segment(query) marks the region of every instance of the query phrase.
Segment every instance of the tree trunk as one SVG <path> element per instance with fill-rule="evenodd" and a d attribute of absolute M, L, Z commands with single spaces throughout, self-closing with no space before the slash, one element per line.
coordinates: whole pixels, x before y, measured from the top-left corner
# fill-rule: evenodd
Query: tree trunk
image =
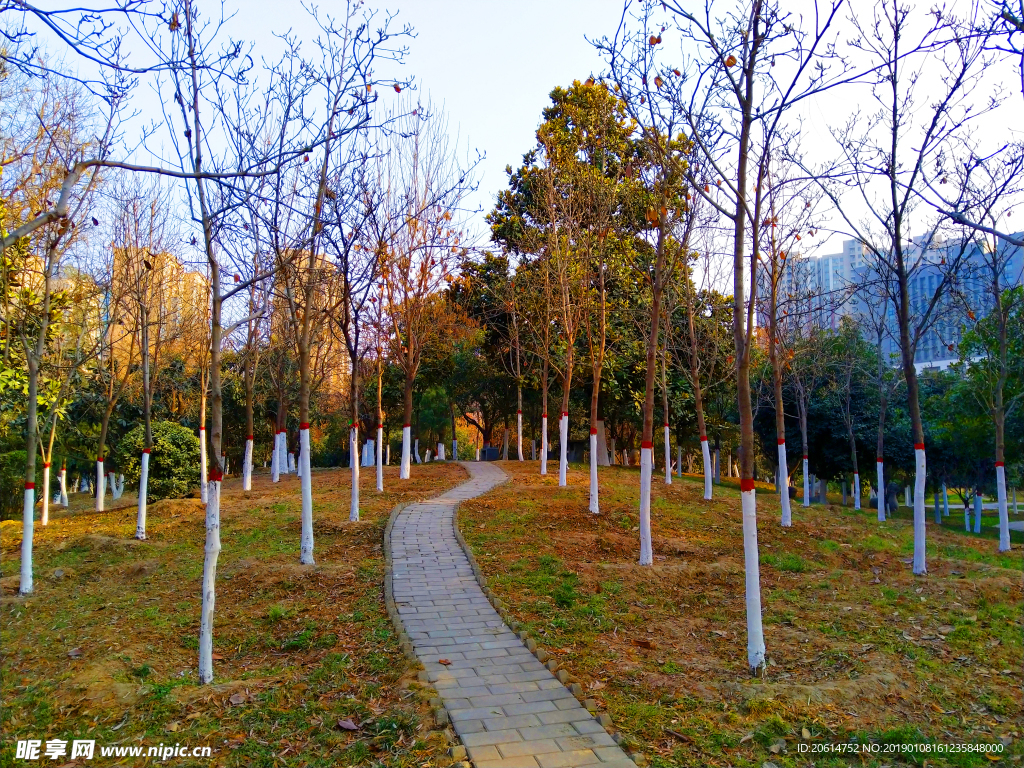
<path fill-rule="evenodd" d="M 101 418 L 101 430 L 98 445 L 96 464 L 97 468 L 96 496 L 95 509 L 99 512 L 104 511 L 106 485 L 105 462 L 105 445 L 109 427 L 109 421 L 115 404 L 112 399 L 107 405 Z"/>
<path fill-rule="evenodd" d="M 145 443 L 140 461 L 141 465 L 137 509 L 137 523 L 136 538 L 140 540 L 146 540 L 148 481 L 150 453 L 153 447 L 151 419 L 150 360 L 149 350 L 148 311 L 144 306 L 142 313 L 141 334 L 141 350 L 142 378 Z"/>
<path fill-rule="evenodd" d="M 400 475 L 400 479 L 410 479 L 410 471 L 411 429 L 413 403 L 413 379 L 407 372 L 403 394 L 403 436 Z"/>
<path fill-rule="evenodd" d="M 28 396 L 26 442 L 27 457 L 24 486 L 23 507 L 23 535 L 21 551 L 21 564 L 19 593 L 24 596 L 33 593 L 33 553 L 35 486 L 35 472 L 38 408 L 38 363 L 30 351 L 26 356 L 28 367 Z"/>
<path fill-rule="evenodd" d="M 361 463 L 358 458 L 360 444 L 359 435 L 359 417 L 358 358 L 357 354 L 350 354 L 350 394 L 351 412 L 350 435 L 350 463 L 351 483 L 350 506 L 349 522 L 357 522 L 359 518 L 359 480 Z"/>
<path fill-rule="evenodd" d="M 664 469 L 665 473 L 664 480 L 666 485 L 672 485 L 670 429 L 670 420 L 667 371 L 668 321 L 666 316 L 666 338 L 662 353 L 662 403 L 664 423 Z"/>
<path fill-rule="evenodd" d="M 659 329 L 662 309 L 661 305 L 664 286 L 666 223 L 664 214 L 660 217 L 655 267 L 652 282 L 652 299 L 650 329 L 646 353 L 645 395 L 643 413 L 643 424 L 640 463 L 640 556 L 639 565 L 653 565 L 653 548 L 651 536 L 650 505 L 653 468 L 653 417 Z"/>
<path fill-rule="evenodd" d="M 540 475 L 547 475 L 548 447 L 548 396 L 549 374 L 549 365 L 546 357 L 542 364 L 541 388 L 542 402 L 541 429 L 541 444 Z"/>

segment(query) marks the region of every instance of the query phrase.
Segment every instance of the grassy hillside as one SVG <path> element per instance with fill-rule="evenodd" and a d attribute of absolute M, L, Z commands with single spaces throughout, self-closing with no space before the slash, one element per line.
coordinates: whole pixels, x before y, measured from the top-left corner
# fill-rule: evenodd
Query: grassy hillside
<path fill-rule="evenodd" d="M 742 539 L 738 487 L 715 488 L 716 500 L 704 502 L 702 480 L 687 477 L 667 487 L 655 476 L 652 511 L 655 565 L 638 567 L 638 469 L 618 467 L 601 468 L 601 516 L 587 512 L 588 476 L 584 468 L 571 468 L 568 488 L 557 488 L 557 470 L 543 479 L 532 464 L 504 463 L 514 480 L 485 497 L 461 505 L 460 525 L 494 591 L 612 717 L 617 727 L 657 765 L 842 765 L 861 764 L 862 758 L 798 752 L 855 738 L 880 741 L 882 750 L 912 743 L 1006 743 L 1002 763 L 1019 765 L 1022 753 L 1022 546 L 1016 533 L 1013 552 L 999 556 L 995 539 L 964 535 L 961 517 L 938 529 L 928 523 L 928 576 L 916 577 L 911 573 L 912 532 L 908 515 L 880 524 L 872 511 L 855 512 L 837 505 L 794 508 L 792 529 L 781 528 L 778 497 L 765 486 L 758 489 L 761 580 L 768 664 L 764 679 L 752 679 L 747 672 Z M 979 754 L 920 755 L 916 764 L 963 765 L 996 764 Z M 866 766 L 913 762 L 893 751 L 862 759 Z"/>
<path fill-rule="evenodd" d="M 433 728 L 410 666 L 399 649 L 384 607 L 382 534 L 390 510 L 398 503 L 431 497 L 461 482 L 468 474 L 456 464 L 414 466 L 412 480 L 399 484 L 396 468 L 387 468 L 384 495 L 375 492 L 373 472 L 362 472 L 362 520 L 348 523 L 349 472 L 334 470 L 314 473 L 315 566 L 299 566 L 299 484 L 293 474 L 274 486 L 267 475 L 256 476 L 252 493 L 242 493 L 240 479 L 225 482 L 215 625 L 215 685 L 196 686 L 200 586 L 204 536 L 204 508 L 198 499 L 166 500 L 149 506 L 149 541 L 135 542 L 135 498 L 127 495 L 102 514 L 95 514 L 86 495 L 76 496 L 68 513 L 51 508 L 52 524 L 35 532 L 35 594 L 26 599 L 16 596 L 21 523 L 5 522 L 2 528 L 3 581 L 2 766 L 28 764 L 15 759 L 14 739 L 96 739 L 98 744 L 212 746 L 213 760 L 173 760 L 176 765 L 257 766 L 446 765 L 444 733 Z M 98 756 L 82 765 L 154 764 L 158 761 L 102 759 Z"/>

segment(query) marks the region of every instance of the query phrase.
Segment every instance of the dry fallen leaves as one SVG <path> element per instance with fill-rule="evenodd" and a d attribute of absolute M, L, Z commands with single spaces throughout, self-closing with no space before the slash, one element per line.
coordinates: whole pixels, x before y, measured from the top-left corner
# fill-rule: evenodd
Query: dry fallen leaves
<path fill-rule="evenodd" d="M 439 659 L 439 663 L 443 665 L 447 666 L 451 665 L 451 661 L 447 659 Z"/>
<path fill-rule="evenodd" d="M 337 724 L 340 729 L 353 731 L 358 730 L 360 726 L 355 723 L 350 719 L 339 719 Z"/>

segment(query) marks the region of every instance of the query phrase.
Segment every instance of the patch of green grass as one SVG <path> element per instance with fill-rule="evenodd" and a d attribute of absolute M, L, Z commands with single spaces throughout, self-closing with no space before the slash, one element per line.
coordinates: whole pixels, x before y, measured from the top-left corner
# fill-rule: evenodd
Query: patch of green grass
<path fill-rule="evenodd" d="M 833 554 L 839 551 L 840 545 L 834 541 L 825 539 L 827 540 L 820 541 L 818 545 L 819 550 L 828 554 Z"/>
<path fill-rule="evenodd" d="M 813 569 L 814 564 L 793 553 L 785 553 L 778 555 L 772 553 L 764 555 L 761 559 L 762 563 L 773 567 L 781 571 L 796 573 L 803 573 Z"/>

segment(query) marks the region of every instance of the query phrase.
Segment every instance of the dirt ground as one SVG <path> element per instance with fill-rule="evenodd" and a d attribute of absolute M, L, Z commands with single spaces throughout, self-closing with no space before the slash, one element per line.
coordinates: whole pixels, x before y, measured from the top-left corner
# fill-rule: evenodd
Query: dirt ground
<path fill-rule="evenodd" d="M 128 494 L 98 514 L 86 494 L 74 495 L 68 512 L 51 507 L 51 524 L 35 528 L 35 593 L 27 598 L 17 597 L 21 525 L 14 520 L 2 523 L 2 733 L 0 766 L 29 764 L 15 759 L 15 739 L 96 739 L 98 752 L 92 761 L 43 761 L 53 765 L 156 765 L 156 758 L 100 758 L 99 745 L 180 745 L 212 747 L 212 759 L 171 758 L 175 765 L 230 766 L 447 766 L 447 733 L 434 725 L 413 669 L 401 653 L 384 607 L 382 534 L 390 511 L 397 503 L 433 497 L 468 477 L 458 464 L 431 464 L 413 467 L 413 479 L 399 482 L 396 467 L 386 468 L 384 494 L 377 494 L 373 472 L 361 472 L 361 521 L 348 522 L 349 471 L 314 471 L 315 566 L 299 565 L 299 480 L 290 474 L 275 486 L 266 474 L 256 475 L 251 493 L 242 492 L 239 478 L 224 484 L 215 627 L 215 685 L 198 687 L 196 673 L 205 509 L 198 499 L 165 500 L 149 505 L 148 541 L 134 541 L 136 499 Z"/>
<path fill-rule="evenodd" d="M 879 524 L 873 511 L 830 506 L 794 507 L 792 528 L 781 528 L 778 497 L 766 485 L 758 488 L 761 591 L 768 664 L 763 678 L 752 678 L 747 665 L 743 549 L 738 487 L 716 487 L 714 501 L 704 502 L 702 479 L 686 476 L 667 487 L 656 474 L 652 505 L 655 564 L 639 567 L 638 470 L 620 467 L 601 468 L 601 515 L 588 513 L 588 473 L 581 467 L 570 468 L 567 488 L 557 488 L 557 467 L 545 479 L 533 463 L 501 462 L 513 482 L 460 506 L 459 523 L 494 591 L 613 718 L 616 727 L 657 766 L 924 765 L 1022 765 L 1022 658 L 1022 548 L 1019 533 L 1010 554 L 998 555 L 995 539 L 966 536 L 955 519 L 939 528 L 928 523 L 928 576 L 911 574 L 912 530 L 906 517 Z M 936 750 L 967 744 L 988 745 L 1000 752 L 938 754 Z"/>

